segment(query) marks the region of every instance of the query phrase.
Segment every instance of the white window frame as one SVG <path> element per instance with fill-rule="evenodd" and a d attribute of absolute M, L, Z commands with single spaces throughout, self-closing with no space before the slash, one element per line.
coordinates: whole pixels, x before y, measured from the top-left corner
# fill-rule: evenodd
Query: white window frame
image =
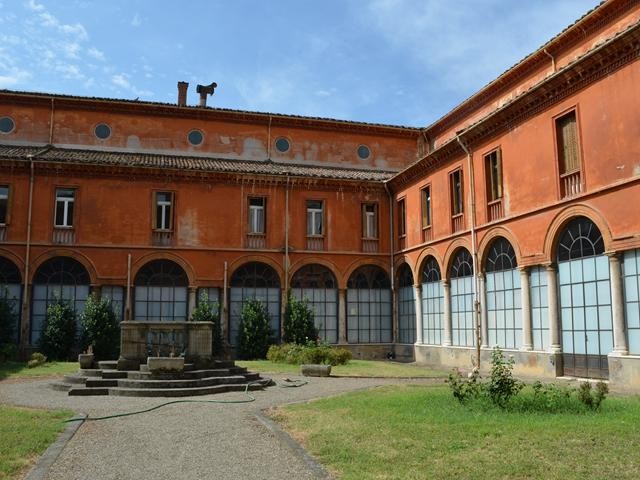
<path fill-rule="evenodd" d="M 265 215 L 266 209 L 266 197 L 249 197 L 249 234 L 266 234 L 266 219 Z M 262 205 L 252 205 L 252 201 L 261 201 Z"/>
<path fill-rule="evenodd" d="M 75 189 L 69 188 L 56 188 L 56 197 L 54 215 L 54 226 L 60 228 L 73 228 L 73 212 L 69 213 L 69 204 L 75 204 Z M 63 204 L 62 222 L 58 223 L 58 208 L 59 203 Z M 71 192 L 71 197 L 66 196 L 62 196 L 63 192 Z"/>
<path fill-rule="evenodd" d="M 174 197 L 173 192 L 161 191 L 155 191 L 155 215 L 156 215 L 154 227 L 155 230 L 168 231 L 172 230 L 172 226 Z M 169 200 L 160 200 L 159 195 L 169 195 Z M 168 209 L 168 226 L 165 221 L 167 218 L 167 207 Z M 158 207 L 160 207 L 161 213 L 158 218 Z"/>
<path fill-rule="evenodd" d="M 367 239 L 378 239 L 377 210 L 377 204 L 367 203 L 363 205 L 363 217 L 364 221 L 363 226 L 363 237 Z"/>
<path fill-rule="evenodd" d="M 324 210 L 324 201 L 320 200 L 307 200 L 307 236 L 322 236 L 324 233 L 324 220 L 323 216 Z M 310 206 L 312 202 L 320 202 L 320 208 Z M 319 215 L 320 221 L 319 228 L 316 228 L 317 224 L 317 219 Z"/>

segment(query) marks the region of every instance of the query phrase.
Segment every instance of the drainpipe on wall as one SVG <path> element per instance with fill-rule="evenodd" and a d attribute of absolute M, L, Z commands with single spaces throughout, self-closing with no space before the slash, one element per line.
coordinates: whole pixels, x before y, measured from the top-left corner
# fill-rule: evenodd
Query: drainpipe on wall
<path fill-rule="evenodd" d="M 557 70 L 556 66 L 555 57 L 549 53 L 546 49 L 543 49 L 543 51 L 547 56 L 551 58 L 552 64 L 552 71 L 554 74 Z"/>
<path fill-rule="evenodd" d="M 395 307 L 396 305 L 396 298 L 394 276 L 394 232 L 393 227 L 394 223 L 393 208 L 393 196 L 389 189 L 387 182 L 385 180 L 384 186 L 389 198 L 389 214 L 390 248 L 390 278 L 392 297 L 392 322 L 393 326 L 392 333 L 392 342 L 395 343 L 396 339 L 397 311 Z"/>
<path fill-rule="evenodd" d="M 456 139 L 461 147 L 467 155 L 468 171 L 469 169 L 470 190 L 471 216 L 470 214 L 471 228 L 471 238 L 472 248 L 473 270 L 474 280 L 473 284 L 474 308 L 476 335 L 476 350 L 475 367 L 480 369 L 480 351 L 482 339 L 480 303 L 479 298 L 480 290 L 479 285 L 477 249 L 476 226 L 476 220 L 475 215 L 476 211 L 474 174 L 472 153 L 468 149 L 461 140 L 459 135 L 456 135 Z"/>
<path fill-rule="evenodd" d="M 53 144 L 53 138 L 54 118 L 54 99 L 52 96 L 51 101 L 51 106 L 50 121 L 50 125 L 49 140 L 48 144 L 51 145 Z"/>
<path fill-rule="evenodd" d="M 222 307 L 222 320 L 223 330 L 222 334 L 225 341 L 228 337 L 229 325 L 227 295 L 228 286 L 227 282 L 228 270 L 228 264 L 226 260 L 224 263 L 223 294 Z"/>
<path fill-rule="evenodd" d="M 269 115 L 268 132 L 267 151 L 267 160 L 270 160 L 271 156 L 271 131 L 272 117 L 273 116 Z"/>
<path fill-rule="evenodd" d="M 284 261 L 285 283 L 285 287 L 288 292 L 289 285 L 289 223 L 289 184 L 290 178 L 288 175 L 286 179 L 285 194 L 285 235 Z"/>
<path fill-rule="evenodd" d="M 126 300 L 126 304 L 125 317 L 127 321 L 131 321 L 131 262 L 132 258 L 131 254 L 127 254 L 127 281 Z"/>

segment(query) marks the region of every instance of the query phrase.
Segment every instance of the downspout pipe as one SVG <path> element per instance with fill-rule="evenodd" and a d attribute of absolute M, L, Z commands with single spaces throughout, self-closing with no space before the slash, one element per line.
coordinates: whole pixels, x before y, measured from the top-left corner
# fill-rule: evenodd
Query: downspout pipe
<path fill-rule="evenodd" d="M 549 53 L 546 49 L 543 49 L 543 53 L 544 53 L 549 57 L 551 58 L 552 64 L 552 69 L 553 73 L 556 73 L 557 70 L 556 65 L 555 57 Z"/>
<path fill-rule="evenodd" d="M 456 139 L 460 146 L 467 156 L 467 163 L 469 172 L 470 190 L 470 203 L 471 207 L 470 218 L 470 229 L 472 249 L 473 269 L 474 280 L 473 285 L 474 308 L 476 335 L 476 352 L 475 367 L 480 370 L 480 351 L 482 340 L 481 311 L 480 313 L 481 304 L 479 297 L 480 292 L 479 283 L 479 266 L 477 250 L 476 213 L 475 184 L 472 152 L 466 146 L 458 134 L 456 134 Z"/>
<path fill-rule="evenodd" d="M 383 183 L 389 199 L 389 218 L 390 248 L 390 280 L 393 304 L 392 312 L 393 326 L 395 326 L 397 322 L 396 323 L 395 292 L 394 257 L 394 232 L 393 225 L 394 227 L 393 202 L 393 196 L 389 188 L 387 181 Z M 396 329 L 392 328 L 392 340 L 395 344 L 396 339 L 395 336 Z"/>

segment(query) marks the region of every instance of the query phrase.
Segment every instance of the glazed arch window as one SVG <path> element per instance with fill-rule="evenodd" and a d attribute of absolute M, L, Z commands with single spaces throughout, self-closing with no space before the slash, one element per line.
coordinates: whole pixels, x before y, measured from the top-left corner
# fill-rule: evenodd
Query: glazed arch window
<path fill-rule="evenodd" d="M 358 157 L 362 160 L 367 160 L 371 156 L 371 152 L 369 148 L 365 145 L 360 145 L 357 149 L 357 153 Z"/>
<path fill-rule="evenodd" d="M 278 152 L 283 153 L 287 152 L 290 148 L 290 143 L 288 139 L 284 137 L 280 137 L 276 139 L 275 144 L 276 149 Z"/>
<path fill-rule="evenodd" d="M 14 121 L 11 117 L 5 116 L 4 117 L 0 117 L 0 133 L 3 134 L 8 134 L 13 132 L 15 128 L 15 123 Z"/>
<path fill-rule="evenodd" d="M 56 191 L 55 218 L 55 227 L 69 228 L 73 227 L 73 221 L 75 198 L 75 189 L 59 188 Z"/>
<path fill-rule="evenodd" d="M 187 138 L 189 143 L 194 146 L 198 146 L 202 144 L 204 140 L 204 136 L 201 130 L 193 129 L 188 134 Z"/>
<path fill-rule="evenodd" d="M 155 192 L 155 211 L 154 228 L 157 230 L 162 230 L 167 231 L 172 230 L 173 224 L 173 217 L 174 195 L 172 192 Z"/>
<path fill-rule="evenodd" d="M 101 140 L 105 140 L 109 138 L 110 137 L 112 132 L 110 126 L 104 123 L 99 123 L 101 124 L 96 125 L 94 129 L 94 133 L 97 138 Z"/>
<path fill-rule="evenodd" d="M 9 219 L 9 186 L 5 185 L 0 185 L 0 226 L 4 226 L 8 223 Z"/>

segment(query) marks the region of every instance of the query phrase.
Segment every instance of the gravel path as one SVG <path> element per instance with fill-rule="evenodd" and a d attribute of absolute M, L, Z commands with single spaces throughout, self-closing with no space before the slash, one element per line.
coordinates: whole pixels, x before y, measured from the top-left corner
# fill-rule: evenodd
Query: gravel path
<path fill-rule="evenodd" d="M 257 411 L 282 404 L 307 400 L 380 385 L 411 383 L 441 383 L 442 379 L 437 380 L 348 378 L 314 378 L 301 388 L 270 387 L 263 391 L 251 392 L 256 398 L 255 402 L 243 404 L 202 404 L 194 403 L 170 405 L 149 413 L 83 424 L 55 462 L 46 478 L 66 480 L 96 478 L 105 479 L 224 479 L 297 480 L 318 478 L 301 457 L 254 417 Z M 54 409 L 64 408 L 94 416 L 100 416 L 145 409 L 173 399 L 112 397 L 69 397 L 66 392 L 53 391 L 48 385 L 51 380 L 0 383 L 0 403 Z M 200 400 L 226 400 L 243 398 L 238 392 L 189 398 Z M 277 382 L 285 376 L 273 375 Z"/>

